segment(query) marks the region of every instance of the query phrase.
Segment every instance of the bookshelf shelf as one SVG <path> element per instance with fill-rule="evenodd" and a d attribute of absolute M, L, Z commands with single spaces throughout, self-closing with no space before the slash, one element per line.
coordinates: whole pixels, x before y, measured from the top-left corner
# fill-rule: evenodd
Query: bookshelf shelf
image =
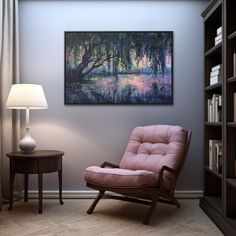
<path fill-rule="evenodd" d="M 205 124 L 204 122 L 205 126 L 210 126 L 215 127 L 216 126 L 221 127 L 222 126 L 222 122 L 205 122 Z"/>
<path fill-rule="evenodd" d="M 217 225 L 225 235 L 236 235 L 236 179 L 235 175 L 236 155 L 236 122 L 228 122 L 235 120 L 236 116 L 236 101 L 236 84 L 235 67 L 236 37 L 236 0 L 212 0 L 206 9 L 202 14 L 204 22 L 205 55 L 204 62 L 204 105 L 205 121 L 210 120 L 219 120 L 223 122 L 204 122 L 204 191 L 203 196 L 200 200 L 200 206 L 206 213 Z M 220 83 L 208 86 L 210 83 L 215 82 L 215 78 L 220 77 L 222 83 Z M 220 174 L 208 166 L 217 167 L 213 169 L 220 169 Z M 214 119 L 218 111 L 220 119 Z M 214 100 L 213 96 L 218 96 L 218 100 Z M 223 40 L 219 44 L 215 45 L 217 41 Z M 219 71 L 215 72 L 216 67 Z M 221 143 L 221 149 L 219 146 Z"/>
<path fill-rule="evenodd" d="M 211 169 L 207 166 L 205 166 L 205 170 L 210 173 L 216 177 L 220 179 L 222 179 L 222 174 L 219 173 Z"/>
<path fill-rule="evenodd" d="M 208 57 L 209 56 L 213 56 L 215 54 L 220 54 L 221 52 L 222 47 L 222 43 L 220 43 L 214 46 L 206 52 L 205 51 L 205 56 Z"/>
<path fill-rule="evenodd" d="M 221 89 L 222 85 L 222 83 L 219 83 L 215 84 L 205 87 L 205 91 L 217 90 Z"/>
<path fill-rule="evenodd" d="M 228 184 L 235 188 L 236 188 L 236 178 L 228 178 L 227 181 Z"/>
<path fill-rule="evenodd" d="M 222 212 L 222 198 L 219 196 L 207 196 L 206 199 L 207 202 L 220 213 Z"/>
<path fill-rule="evenodd" d="M 229 40 L 234 39 L 236 39 L 236 31 L 235 31 L 229 35 L 228 38 Z"/>
<path fill-rule="evenodd" d="M 227 122 L 227 126 L 230 127 L 235 127 L 236 129 L 236 122 Z"/>
<path fill-rule="evenodd" d="M 232 83 L 236 82 L 236 76 L 228 78 L 227 79 L 228 83 Z"/>

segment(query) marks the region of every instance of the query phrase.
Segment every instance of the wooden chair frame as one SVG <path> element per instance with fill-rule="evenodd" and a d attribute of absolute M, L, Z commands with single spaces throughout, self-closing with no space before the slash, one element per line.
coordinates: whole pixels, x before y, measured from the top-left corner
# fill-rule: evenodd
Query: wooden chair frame
<path fill-rule="evenodd" d="M 174 194 L 174 192 L 177 180 L 186 158 L 190 143 L 191 137 L 191 133 L 190 129 L 187 133 L 187 138 L 184 149 L 183 157 L 178 169 L 175 170 L 167 166 L 163 166 L 160 172 L 160 181 L 158 186 L 154 187 L 129 188 L 114 188 L 96 185 L 95 184 L 87 183 L 87 186 L 94 189 L 99 191 L 97 196 L 87 211 L 88 214 L 92 214 L 94 209 L 101 198 L 107 198 L 133 202 L 138 203 L 145 204 L 150 206 L 143 220 L 143 224 L 147 225 L 148 224 L 155 209 L 158 201 L 174 205 L 176 205 L 179 209 L 180 205 Z M 171 184 L 169 189 L 166 189 L 163 184 L 163 179 L 165 171 L 169 172 L 172 176 Z M 104 162 L 101 166 L 103 168 L 107 167 L 114 168 L 119 168 L 119 165 L 108 162 Z M 106 191 L 113 192 L 121 195 L 119 196 L 109 194 L 105 194 Z"/>

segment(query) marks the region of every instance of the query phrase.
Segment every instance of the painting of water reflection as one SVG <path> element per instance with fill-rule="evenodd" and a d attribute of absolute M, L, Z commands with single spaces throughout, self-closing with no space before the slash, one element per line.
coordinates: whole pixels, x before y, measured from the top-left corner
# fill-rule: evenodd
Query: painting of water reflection
<path fill-rule="evenodd" d="M 65 32 L 65 104 L 173 104 L 173 32 L 161 32 L 156 32 Z"/>

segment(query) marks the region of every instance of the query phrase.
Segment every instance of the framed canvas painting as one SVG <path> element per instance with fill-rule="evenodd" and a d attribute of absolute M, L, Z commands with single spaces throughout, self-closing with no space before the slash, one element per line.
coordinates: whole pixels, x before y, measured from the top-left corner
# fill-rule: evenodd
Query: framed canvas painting
<path fill-rule="evenodd" d="M 173 104 L 173 31 L 165 31 L 147 32 L 65 32 L 65 104 Z"/>

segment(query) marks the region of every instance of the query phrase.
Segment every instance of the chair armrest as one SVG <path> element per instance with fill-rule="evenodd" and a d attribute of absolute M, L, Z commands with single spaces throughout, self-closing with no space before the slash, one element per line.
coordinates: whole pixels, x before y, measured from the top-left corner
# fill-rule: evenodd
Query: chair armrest
<path fill-rule="evenodd" d="M 173 169 L 167 166 L 163 166 L 160 172 L 161 175 L 163 176 L 164 171 L 167 171 L 173 174 L 177 174 L 176 170 Z"/>
<path fill-rule="evenodd" d="M 104 168 L 105 167 L 118 168 L 119 168 L 119 165 L 112 163 L 108 162 L 104 162 L 100 167 Z"/>
<path fill-rule="evenodd" d="M 160 188 L 163 189 L 164 187 L 163 183 L 164 171 L 167 171 L 174 175 L 174 179 L 175 177 L 176 179 L 177 171 L 167 166 L 163 166 L 161 169 L 160 174 Z"/>

